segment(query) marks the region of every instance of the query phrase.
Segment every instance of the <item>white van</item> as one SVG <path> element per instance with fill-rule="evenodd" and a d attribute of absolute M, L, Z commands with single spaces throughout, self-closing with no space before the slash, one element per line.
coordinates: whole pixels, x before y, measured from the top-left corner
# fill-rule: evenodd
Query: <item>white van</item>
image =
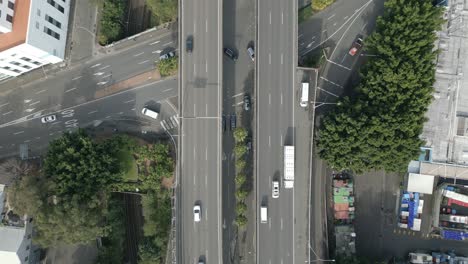
<path fill-rule="evenodd" d="M 266 223 L 268 222 L 268 218 L 267 207 L 263 205 L 261 207 L 261 223 Z"/>
<path fill-rule="evenodd" d="M 303 107 L 307 107 L 309 98 L 309 83 L 307 83 L 303 82 L 302 84 L 301 93 L 300 106 Z"/>
<path fill-rule="evenodd" d="M 155 111 L 149 109 L 145 107 L 144 107 L 141 112 L 142 114 L 152 118 L 155 119 L 159 118 L 158 117 L 158 113 Z"/>

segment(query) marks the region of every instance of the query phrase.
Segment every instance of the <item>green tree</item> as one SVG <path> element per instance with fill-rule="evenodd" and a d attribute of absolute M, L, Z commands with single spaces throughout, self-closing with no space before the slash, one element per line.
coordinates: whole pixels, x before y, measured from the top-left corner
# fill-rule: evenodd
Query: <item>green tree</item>
<path fill-rule="evenodd" d="M 431 1 L 409 0 L 390 0 L 385 2 L 385 14 L 377 20 L 377 30 L 366 41 L 366 51 L 374 55 L 361 70 L 361 81 L 355 92 L 355 96 L 341 99 L 336 108 L 323 118 L 317 144 L 320 156 L 336 169 L 349 169 L 358 173 L 374 169 L 398 172 L 405 170 L 409 161 L 417 157 L 419 148 L 424 143 L 419 137 L 426 119 L 425 113 L 432 98 L 433 84 L 435 80 L 435 67 L 436 51 L 434 51 L 435 32 L 440 28 L 442 21 L 442 9 L 433 7 Z"/>
<path fill-rule="evenodd" d="M 163 23 L 175 21 L 177 17 L 178 5 L 177 6 L 178 2 L 177 0 L 146 0 L 147 5 L 149 6 L 153 14 L 157 24 L 158 25 Z"/>
<path fill-rule="evenodd" d="M 243 200 L 247 197 L 248 193 L 247 191 L 242 189 L 243 188 L 240 188 L 236 190 L 235 195 L 237 200 L 240 201 L 238 200 Z"/>
<path fill-rule="evenodd" d="M 235 164 L 236 170 L 237 172 L 241 172 L 246 166 L 246 161 L 241 159 L 242 160 L 236 160 Z"/>
<path fill-rule="evenodd" d="M 236 145 L 234 148 L 234 152 L 236 156 L 237 159 L 241 159 L 243 156 L 247 151 L 247 147 L 244 145 Z"/>
<path fill-rule="evenodd" d="M 235 140 L 236 144 L 243 143 L 247 137 L 248 135 L 247 131 L 246 129 L 242 127 L 239 127 L 235 129 L 233 133 L 233 136 Z"/>
<path fill-rule="evenodd" d="M 243 201 L 238 201 L 240 202 L 237 202 L 236 208 L 236 212 L 239 216 L 239 214 L 244 215 L 247 211 L 247 206 Z"/>
<path fill-rule="evenodd" d="M 161 60 L 157 63 L 157 67 L 160 73 L 163 77 L 172 75 L 177 74 L 178 66 L 178 58 L 176 57 L 178 56 L 170 58 Z"/>
<path fill-rule="evenodd" d="M 236 187 L 239 188 L 243 187 L 242 186 L 246 181 L 246 175 L 242 173 L 238 173 L 235 178 Z"/>
<path fill-rule="evenodd" d="M 103 0 L 101 1 L 96 1 L 97 4 L 103 3 L 102 6 L 100 25 L 99 38 L 99 42 L 101 45 L 105 45 L 114 41 L 118 40 L 122 37 L 124 24 L 123 23 L 126 10 L 126 5 L 127 1 L 119 0 Z"/>
<path fill-rule="evenodd" d="M 244 215 L 240 214 L 236 216 L 236 218 L 235 222 L 238 227 L 242 228 L 246 227 L 246 226 L 248 222 L 247 218 Z"/>

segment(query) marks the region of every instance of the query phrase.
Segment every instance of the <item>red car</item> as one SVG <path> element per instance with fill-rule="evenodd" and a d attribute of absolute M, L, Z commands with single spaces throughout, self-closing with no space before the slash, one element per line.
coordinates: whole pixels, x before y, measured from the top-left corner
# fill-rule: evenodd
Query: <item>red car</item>
<path fill-rule="evenodd" d="M 363 39 L 360 37 L 359 36 L 353 44 L 350 50 L 349 51 L 349 55 L 353 56 L 362 48 L 363 44 Z"/>

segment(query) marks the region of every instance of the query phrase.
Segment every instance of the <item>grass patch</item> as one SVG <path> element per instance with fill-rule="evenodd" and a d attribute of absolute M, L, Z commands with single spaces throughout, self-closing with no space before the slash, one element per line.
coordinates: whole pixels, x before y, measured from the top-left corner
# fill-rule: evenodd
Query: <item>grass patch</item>
<path fill-rule="evenodd" d="M 310 53 L 300 62 L 301 66 L 305 67 L 316 68 L 320 68 L 324 62 L 325 61 L 325 57 L 322 49 L 319 50 L 311 53 Z"/>
<path fill-rule="evenodd" d="M 138 168 L 135 160 L 130 150 L 128 149 L 121 149 L 117 155 L 118 158 L 125 173 L 124 173 L 123 177 L 125 182 L 136 182 L 138 179 Z"/>
<path fill-rule="evenodd" d="M 317 12 L 323 10 L 335 2 L 337 0 L 313 0 L 312 3 L 312 9 Z"/>
<path fill-rule="evenodd" d="M 170 58 L 158 61 L 157 63 L 157 67 L 159 71 L 161 76 L 164 77 L 173 75 L 177 74 L 178 70 L 178 57 L 177 56 Z"/>
<path fill-rule="evenodd" d="M 311 17 L 314 13 L 314 12 L 311 5 L 308 5 L 304 7 L 300 9 L 299 8 L 298 15 L 298 22 L 299 24 L 305 21 Z"/>

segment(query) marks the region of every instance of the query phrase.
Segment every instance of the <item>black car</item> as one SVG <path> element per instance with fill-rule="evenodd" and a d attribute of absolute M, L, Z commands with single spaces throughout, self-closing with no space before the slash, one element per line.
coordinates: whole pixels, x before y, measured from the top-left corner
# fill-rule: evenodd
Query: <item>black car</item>
<path fill-rule="evenodd" d="M 251 106 L 250 96 L 246 94 L 245 96 L 244 94 L 244 102 L 243 100 L 244 105 L 244 109 L 245 111 L 249 111 Z"/>
<path fill-rule="evenodd" d="M 228 57 L 234 61 L 236 61 L 238 57 L 235 51 L 234 51 L 229 48 L 224 48 L 224 54 Z"/>
<path fill-rule="evenodd" d="M 186 40 L 186 49 L 187 53 L 192 53 L 193 49 L 193 36 L 188 36 Z"/>
<path fill-rule="evenodd" d="M 226 131 L 226 118 L 224 114 L 222 117 L 222 126 L 223 132 Z"/>
<path fill-rule="evenodd" d="M 233 114 L 231 116 L 230 122 L 231 120 L 231 130 L 234 130 L 236 127 L 236 116 L 237 115 Z"/>

